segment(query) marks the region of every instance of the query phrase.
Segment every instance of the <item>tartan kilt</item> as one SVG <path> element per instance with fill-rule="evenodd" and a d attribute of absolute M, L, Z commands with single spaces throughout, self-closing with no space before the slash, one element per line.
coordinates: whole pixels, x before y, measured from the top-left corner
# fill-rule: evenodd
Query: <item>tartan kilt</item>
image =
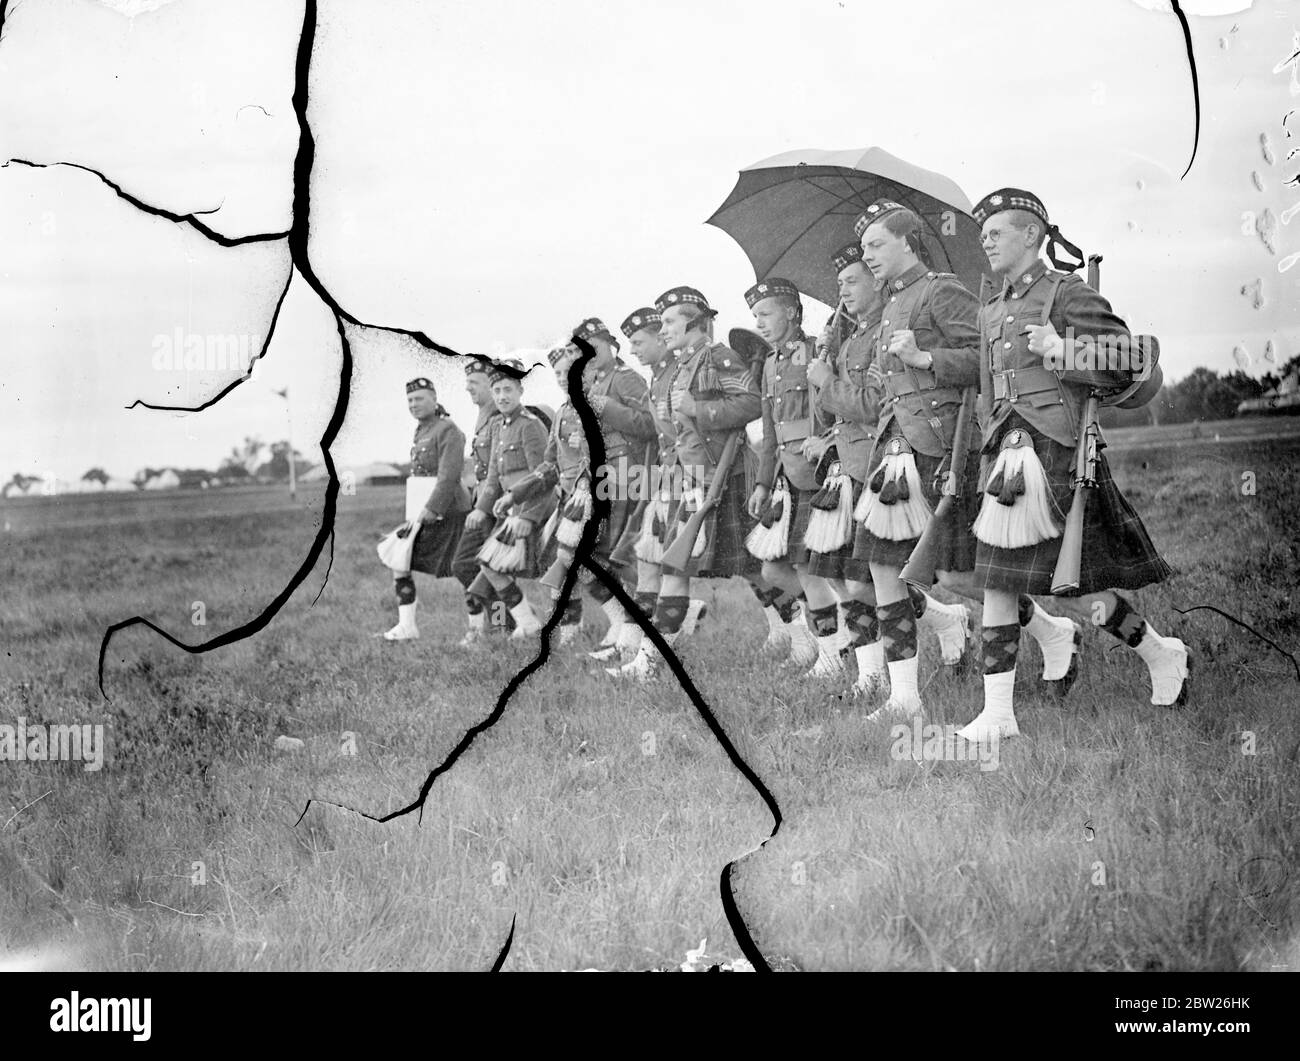
<path fill-rule="evenodd" d="M 622 565 L 611 559 L 611 554 L 627 531 L 629 519 L 634 507 L 633 503 L 626 499 L 610 501 L 610 519 L 603 524 L 593 551 L 593 558 L 613 574 L 622 578 Z M 538 563 L 541 572 L 548 570 L 557 560 L 559 547 L 556 535 L 553 533 L 542 550 Z M 583 585 L 592 580 L 590 573 L 580 569 L 579 577 Z M 566 496 L 558 502 L 561 513 L 567 500 Z"/>
<path fill-rule="evenodd" d="M 742 471 L 731 476 L 717 504 L 705 518 L 701 531 L 707 541 L 700 557 L 693 557 L 683 570 L 664 568 L 665 573 L 687 577 L 718 578 L 757 575 L 761 569 L 761 563 L 747 551 L 744 542 L 753 522 L 746 509 L 747 498 L 745 494 L 746 477 Z M 683 513 L 684 499 L 676 499 L 671 503 L 664 543 L 666 551 L 675 540 L 679 529 L 686 517 Z"/>
<path fill-rule="evenodd" d="M 642 561 L 636 556 L 635 547 L 641 535 L 646 511 L 655 494 L 647 486 L 635 492 L 636 502 L 624 502 L 626 510 L 621 531 L 608 553 L 610 565 L 617 569 L 626 568 L 631 578 Z M 677 480 L 664 465 L 651 463 L 648 467 L 650 474 L 657 477 L 661 489 L 670 487 L 674 496 L 669 501 L 670 514 L 677 500 Z M 613 510 L 616 502 L 611 502 L 611 522 L 613 522 Z"/>
<path fill-rule="evenodd" d="M 866 563 L 855 558 L 854 554 L 855 540 L 851 535 L 849 542 L 833 553 L 822 553 L 809 550 L 807 573 L 812 576 L 842 581 L 871 582 L 871 575 Z M 853 488 L 853 503 L 856 508 L 865 484 L 851 477 Z M 804 506 L 804 529 L 812 511 L 812 505 Z"/>
<path fill-rule="evenodd" d="M 1097 488 L 1087 492 L 1078 590 L 1061 596 L 1075 596 L 1111 589 L 1137 589 L 1169 578 L 1178 572 L 1158 554 L 1140 517 L 1116 485 L 1103 452 L 1099 452 L 1096 472 Z M 1048 596 L 1063 539 L 1059 537 L 1020 549 L 998 549 L 976 539 L 975 584 L 979 587 Z M 1056 522 L 1062 529 L 1073 498 L 1075 448 L 1053 441 L 1014 413 L 985 448 L 987 468 L 981 468 L 979 500 L 1003 436 L 1011 429 L 1027 431 L 1047 475 Z"/>
<path fill-rule="evenodd" d="M 959 572 L 969 571 L 974 568 L 977 540 L 970 529 L 978 513 L 980 504 L 980 463 L 977 452 L 968 455 L 960 496 L 955 499 L 955 518 L 948 523 L 948 530 L 942 534 L 937 544 L 935 570 Z M 853 553 L 855 560 L 901 569 L 907 562 L 919 541 L 919 537 L 898 541 L 877 537 L 858 522 Z M 944 482 L 935 483 L 934 479 L 945 459 L 913 451 L 913 455 L 925 498 L 932 511 L 939 503 Z M 872 455 L 870 467 L 872 474 L 884 456 L 884 448 L 890 438 L 884 438 L 879 441 Z"/>
<path fill-rule="evenodd" d="M 611 499 L 609 517 L 602 525 L 593 552 L 594 558 L 617 574 L 620 564 L 612 559 L 612 555 L 624 536 L 633 525 L 633 511 L 643 511 L 639 503 L 635 503 L 628 498 Z M 640 527 L 638 521 L 635 526 Z"/>
<path fill-rule="evenodd" d="M 810 500 L 817 493 L 817 489 L 802 490 L 791 486 L 789 492 L 792 508 L 788 537 L 788 545 L 784 561 L 792 564 L 803 565 L 808 564 L 812 555 L 803 541 L 812 510 Z"/>
<path fill-rule="evenodd" d="M 453 572 L 453 562 L 458 552 L 467 513 L 455 513 L 449 512 L 439 521 L 421 524 L 412 546 L 411 571 L 424 573 L 438 578 L 451 576 Z"/>
<path fill-rule="evenodd" d="M 476 555 L 494 529 L 494 525 L 490 522 L 478 528 L 465 528 L 461 531 L 449 572 L 467 589 L 480 574 L 480 563 Z"/>

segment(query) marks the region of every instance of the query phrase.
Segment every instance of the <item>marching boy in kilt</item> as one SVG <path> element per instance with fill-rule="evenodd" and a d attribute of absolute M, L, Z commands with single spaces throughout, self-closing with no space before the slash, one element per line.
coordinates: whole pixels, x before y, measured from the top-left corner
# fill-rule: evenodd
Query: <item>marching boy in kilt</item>
<path fill-rule="evenodd" d="M 489 625 L 501 624 L 506 629 L 514 629 L 514 619 L 502 607 L 493 605 L 497 600 L 495 592 L 480 575 L 477 555 L 493 528 L 489 523 L 463 530 L 452 564 L 452 572 L 464 589 L 469 628 L 460 643 L 462 647 L 471 645 L 486 634 Z M 489 375 L 492 369 L 491 361 L 475 355 L 466 366 L 466 390 L 479 411 L 471 444 L 471 454 L 476 483 L 470 505 L 476 501 L 488 475 L 493 438 L 501 420 L 501 415 L 493 399 Z M 485 608 L 483 598 L 468 591 L 477 578 L 489 604 Z"/>
<path fill-rule="evenodd" d="M 411 477 L 437 477 L 436 486 L 419 511 L 401 529 L 414 537 L 409 571 L 394 573 L 395 590 L 398 602 L 399 622 L 382 636 L 388 640 L 411 640 L 419 637 L 415 618 L 417 594 L 412 572 L 418 571 L 438 578 L 452 575 L 452 562 L 469 507 L 469 498 L 460 481 L 463 467 L 465 436 L 449 418 L 447 412 L 438 402 L 433 383 L 421 376 L 406 383 L 408 409 L 417 422 L 411 452 Z"/>
<path fill-rule="evenodd" d="M 820 436 L 807 438 L 801 448 L 808 461 L 822 463 L 834 448 L 821 491 L 810 500 L 810 516 L 804 537 L 810 551 L 809 574 L 826 578 L 841 602 L 842 623 L 835 643 L 853 644 L 859 672 L 853 693 L 874 701 L 889 687 L 883 645 L 875 615 L 875 598 L 868 565 L 853 558 L 854 538 L 852 516 L 868 475 L 883 391 L 869 332 L 880 316 L 880 300 L 862 258 L 861 246 L 857 242 L 844 246 L 832 256 L 843 311 L 856 323 L 853 331 L 836 345 L 834 335 L 824 335 L 820 345 L 832 344 L 805 372 L 816 393 L 815 406 L 830 422 Z"/>
<path fill-rule="evenodd" d="M 817 491 L 816 463 L 803 455 L 804 441 L 819 434 L 822 426 L 812 404 L 807 372 L 816 355 L 814 343 L 802 330 L 803 310 L 799 291 L 791 281 L 773 277 L 752 286 L 745 294 L 758 333 L 774 350 L 763 364 L 760 381 L 763 432 L 759 448 L 758 480 L 748 500 L 747 512 L 760 522 L 746 538 L 747 549 L 763 562 L 763 580 L 805 601 L 803 607 L 784 625 L 789 632 L 792 665 L 811 668 L 810 677 L 833 678 L 844 675 L 840 652 L 845 642 L 838 637 L 837 596 L 826 578 L 809 573 L 809 551 L 804 539 L 811 510 L 810 501 Z"/>
<path fill-rule="evenodd" d="M 969 618 L 963 605 L 945 605 L 924 594 L 914 598 L 898 576 L 925 528 L 938 497 L 935 478 L 951 451 L 963 388 L 978 383 L 977 298 L 952 274 L 931 272 L 921 261 L 920 221 L 913 212 L 890 200 L 877 200 L 855 223 L 866 267 L 881 286 L 881 311 L 869 337 L 884 392 L 867 481 L 854 514 L 858 522 L 853 559 L 868 564 L 876 598 L 876 618 L 884 641 L 891 686 L 890 700 L 869 718 L 921 713 L 917 679 L 917 623 L 933 622 L 948 663 L 960 657 L 968 637 Z M 952 590 L 960 586 L 973 596 L 967 573 L 974 567 L 974 542 L 969 533 L 977 475 L 971 471 L 961 497 L 970 513 L 959 511 L 954 524 L 960 529 L 938 544 L 936 568 L 940 581 Z"/>
<path fill-rule="evenodd" d="M 574 334 L 592 344 L 595 354 L 588 366 L 585 395 L 599 422 L 605 453 L 605 465 L 596 471 L 596 488 L 609 502 L 609 516 L 598 537 L 593 553 L 594 559 L 626 583 L 634 583 L 634 571 L 614 556 L 615 548 L 627 530 L 637 503 L 633 494 L 645 486 L 638 478 L 645 472 L 647 456 L 657 434 L 647 382 L 617 356 L 621 344 L 599 318 L 588 318 L 579 325 Z M 605 658 L 604 653 L 628 637 L 626 612 L 603 584 L 592 580 L 587 590 L 611 621 L 594 658 Z"/>
<path fill-rule="evenodd" d="M 539 574 L 540 538 L 544 523 L 554 509 L 555 499 L 548 492 L 534 501 L 515 504 L 507 492 L 537 467 L 544 457 L 548 434 L 541 420 L 522 404 L 522 381 L 525 371 L 518 361 L 494 364 L 489 376 L 494 400 L 503 417 L 494 438 L 487 477 L 465 525 L 470 531 L 491 524 L 494 515 L 498 520 L 478 554 L 482 579 L 476 579 L 469 589 L 483 607 L 487 604 L 486 582 L 509 610 L 517 625 L 511 637 L 517 639 L 539 632 L 542 624 L 519 588 L 516 578 L 536 578 Z"/>
<path fill-rule="evenodd" d="M 678 366 L 668 389 L 666 408 L 675 429 L 676 464 L 682 476 L 683 495 L 671 505 L 662 549 L 670 550 L 682 527 L 703 500 L 719 472 L 718 463 L 729 437 L 761 414 L 761 402 L 757 387 L 740 354 L 712 341 L 712 320 L 716 313 L 697 289 L 679 286 L 664 293 L 655 302 L 662 319 L 661 333 L 666 349 L 679 354 Z M 653 623 L 670 645 L 678 638 L 690 603 L 690 578 L 755 575 L 760 564 L 745 550 L 745 469 L 739 445 L 729 469 L 725 469 L 718 505 L 707 515 L 687 562 L 679 568 L 664 567 Z M 654 674 L 658 657 L 644 641 L 635 660 L 614 673 L 645 679 Z"/>
<path fill-rule="evenodd" d="M 595 559 L 610 568 L 610 549 L 625 527 L 630 506 L 627 476 L 629 454 L 644 461 L 645 437 L 653 432 L 645 381 L 614 356 L 615 342 L 599 319 L 589 318 L 580 324 L 574 334 L 593 344 L 596 354 L 584 373 L 588 400 L 601 421 L 607 460 L 597 487 L 610 498 L 610 518 L 602 528 L 594 553 Z M 541 580 L 557 595 L 585 525 L 593 510 L 593 483 L 589 450 L 578 413 L 571 399 L 564 404 L 556 416 L 542 463 L 508 492 L 508 498 L 518 501 L 550 487 L 558 489 L 559 497 L 555 538 L 557 559 Z M 611 622 L 604 647 L 614 646 L 627 616 L 607 588 L 588 576 L 582 579 Z M 561 645 L 571 644 L 581 626 L 582 600 L 575 592 L 567 606 L 559 628 Z M 551 364 L 562 387 L 567 388 L 570 369 L 581 352 L 573 343 L 550 351 Z"/>
<path fill-rule="evenodd" d="M 651 372 L 648 399 L 655 434 L 646 453 L 645 466 L 629 468 L 630 487 L 635 483 L 636 504 L 631 511 L 622 534 L 611 554 L 611 563 L 636 570 L 634 601 L 647 619 L 653 619 L 662 579 L 661 564 L 669 514 L 681 488 L 674 474 L 677 462 L 675 441 L 676 429 L 671 417 L 669 395 L 679 363 L 676 354 L 668 350 L 661 335 L 662 317 L 655 307 L 643 307 L 630 313 L 620 325 L 633 354 Z M 592 653 L 593 658 L 609 661 L 617 655 L 632 663 L 637 658 L 643 638 L 641 627 L 629 620 L 624 626 L 613 649 L 604 648 Z M 704 601 L 691 599 L 679 635 L 688 637 L 706 611 Z M 607 674 L 620 675 L 621 668 L 607 668 Z"/>
<path fill-rule="evenodd" d="M 1119 390 L 1130 381 L 1126 373 L 1070 366 L 1097 364 L 1088 352 L 1098 341 L 1131 343 L 1129 330 L 1104 297 L 1072 273 L 1054 272 L 1038 256 L 1049 236 L 1049 256 L 1060 237 L 1040 199 L 1021 189 L 1003 188 L 981 200 L 974 211 L 992 270 L 1003 286 L 982 309 L 982 401 L 990 412 L 983 426 L 982 507 L 973 529 L 978 540 L 974 581 L 984 589 L 984 708 L 960 735 L 972 741 L 1019 734 L 1012 703 L 1019 635 L 1018 594 L 1049 594 L 1061 549 L 1064 515 L 1072 505 L 1077 441 L 1089 425 L 1080 423 L 1090 390 Z M 1096 489 L 1087 492 L 1076 601 L 1102 628 L 1136 651 L 1151 675 L 1153 705 L 1183 703 L 1189 669 L 1188 651 L 1180 639 L 1160 636 L 1114 588 L 1134 589 L 1166 579 L 1174 572 L 1156 551 L 1140 519 L 1115 484 L 1103 454 L 1096 455 Z"/>

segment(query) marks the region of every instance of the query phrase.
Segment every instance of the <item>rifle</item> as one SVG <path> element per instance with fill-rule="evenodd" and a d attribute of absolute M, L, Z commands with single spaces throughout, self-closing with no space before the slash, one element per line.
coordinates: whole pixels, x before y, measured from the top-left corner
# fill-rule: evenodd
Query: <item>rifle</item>
<path fill-rule="evenodd" d="M 1054 595 L 1079 589 L 1084 520 L 1089 490 L 1097 488 L 1096 471 L 1099 450 L 1102 446 L 1097 418 L 1099 399 L 1096 391 L 1091 391 L 1088 397 L 1077 433 L 1073 500 L 1067 518 L 1051 588 Z M 1088 285 L 1099 290 L 1099 264 L 1102 259 L 1101 255 L 1092 255 L 1087 258 Z"/>
<path fill-rule="evenodd" d="M 925 530 L 900 574 L 901 580 L 926 592 L 934 583 L 937 547 L 940 535 L 954 519 L 955 500 L 960 496 L 968 458 L 972 431 L 977 424 L 976 401 L 991 406 L 991 371 L 983 340 L 983 307 L 989 282 L 988 277 L 982 275 L 979 294 L 980 330 L 980 384 L 966 388 L 955 425 L 949 459 L 949 468 L 940 499 Z"/>
<path fill-rule="evenodd" d="M 688 565 L 705 518 L 718 503 L 727 483 L 741 437 L 746 433 L 743 427 L 733 432 L 725 444 L 716 466 L 714 475 L 702 504 L 681 527 L 671 546 L 664 553 L 661 563 L 662 567 L 683 571 Z"/>
<path fill-rule="evenodd" d="M 901 580 L 923 591 L 928 591 L 935 581 L 936 554 L 941 532 L 945 531 L 955 518 L 955 502 L 961 493 L 969 452 L 972 429 L 976 419 L 974 415 L 977 387 L 971 386 L 965 389 L 954 430 L 948 472 L 940 499 L 927 525 L 911 555 L 900 573 Z"/>

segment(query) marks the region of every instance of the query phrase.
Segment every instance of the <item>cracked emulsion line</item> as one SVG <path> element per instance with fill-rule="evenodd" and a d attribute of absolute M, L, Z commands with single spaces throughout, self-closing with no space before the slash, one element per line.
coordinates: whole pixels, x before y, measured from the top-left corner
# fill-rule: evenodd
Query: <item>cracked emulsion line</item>
<path fill-rule="evenodd" d="M 1186 177 L 1194 162 L 1199 144 L 1199 135 L 1201 120 L 1199 90 L 1199 81 L 1189 23 L 1178 0 L 1171 0 L 1173 10 L 1180 24 L 1183 35 L 1191 74 L 1195 117 L 1193 149 L 1186 168 L 1180 180 Z"/>
<path fill-rule="evenodd" d="M 1300 662 L 1295 655 L 1289 652 L 1247 623 L 1214 606 L 1203 604 L 1184 609 L 1174 606 L 1176 611 L 1184 615 L 1197 610 L 1209 610 L 1245 629 L 1289 659 L 1296 671 L 1297 678 L 1300 682 Z"/>
<path fill-rule="evenodd" d="M 10 165 L 20 165 L 35 169 L 51 168 L 61 166 L 78 169 L 96 176 L 120 198 L 142 211 L 178 223 L 185 223 L 192 226 L 210 240 L 224 247 L 229 248 L 261 242 L 279 241 L 289 236 L 290 232 L 256 233 L 248 236 L 230 237 L 217 232 L 198 220 L 196 215 L 215 213 L 220 207 L 205 211 L 197 211 L 181 214 L 148 204 L 127 192 L 120 186 L 95 169 L 78 163 L 62 161 L 49 163 L 40 163 L 18 158 L 11 158 L 0 164 L 0 168 L 6 168 Z"/>
<path fill-rule="evenodd" d="M 289 278 L 272 315 L 272 334 L 295 267 L 335 317 L 341 352 L 340 385 L 335 407 L 319 445 L 329 474 L 321 525 L 303 564 L 267 607 L 252 621 L 198 645 L 187 645 L 141 615 L 112 624 L 104 633 L 99 652 L 98 681 L 101 695 L 110 700 L 104 688 L 104 665 L 114 633 L 141 624 L 187 653 L 198 654 L 238 642 L 264 629 L 314 568 L 327 540 L 330 545 L 330 565 L 315 599 L 319 599 L 332 568 L 334 529 L 339 482 L 329 448 L 345 419 L 352 375 L 351 351 L 343 325 L 345 321 L 356 326 L 404 334 L 425 348 L 451 356 L 461 356 L 417 330 L 382 328 L 366 324 L 343 309 L 314 274 L 308 254 L 310 176 L 314 157 L 314 139 L 307 118 L 307 85 L 316 27 L 316 0 L 305 0 L 303 25 L 295 66 L 294 110 L 299 120 L 300 143 L 294 166 L 293 223 L 289 233 L 235 238 L 220 236 L 190 215 L 176 214 L 144 203 L 95 171 L 74 163 L 55 163 L 93 172 L 122 198 L 144 212 L 191 225 L 224 247 L 288 237 L 291 264 Z M 542 629 L 539 654 L 509 680 L 492 713 L 484 721 L 469 729 L 446 759 L 428 775 L 414 804 L 375 820 L 384 822 L 422 807 L 435 780 L 452 766 L 480 732 L 496 723 L 513 693 L 550 658 L 550 636 L 577 584 L 578 560 L 604 580 L 609 577 L 590 560 L 599 527 L 608 519 L 608 499 L 593 497 L 593 514 L 583 532 L 551 616 Z M 736 751 L 673 652 L 630 601 L 620 585 L 611 587 L 631 616 L 650 637 L 732 761 L 764 800 L 774 817 L 773 837 L 783 820 L 774 798 Z M 590 460 L 597 467 L 604 462 L 603 438 L 593 410 L 588 406 L 581 384 L 581 371 L 594 355 L 594 348 L 577 336 L 573 338 L 584 354 L 570 368 L 570 395 L 587 434 Z M 771 971 L 738 911 L 730 885 L 733 861 L 723 867 L 720 883 L 722 907 L 739 945 L 754 968 Z M 237 380 L 215 397 L 196 409 L 140 405 L 177 411 L 200 411 L 224 397 L 243 380 Z M 512 945 L 515 919 L 492 971 L 499 971 Z M 0 0 L 0 28 L 2 32 L 7 0 Z M 12 160 L 38 169 L 43 165 Z M 269 333 L 262 354 L 269 347 Z"/>
<path fill-rule="evenodd" d="M 120 197 L 144 212 L 189 225 L 224 247 L 288 238 L 291 264 L 289 277 L 272 316 L 271 334 L 296 268 L 334 315 L 341 345 L 340 392 L 320 443 L 329 476 L 320 528 L 303 564 L 276 598 L 252 621 L 200 645 L 186 645 L 140 615 L 109 626 L 101 643 L 98 673 L 100 692 L 108 699 L 103 683 L 104 662 L 113 633 L 134 625 L 143 625 L 191 655 L 212 650 L 247 638 L 265 627 L 313 569 L 328 539 L 332 569 L 335 518 L 339 482 L 329 449 L 346 415 L 351 381 L 351 352 L 343 323 L 406 335 L 425 348 L 450 356 L 461 356 L 419 331 L 369 325 L 352 316 L 337 303 L 313 272 L 307 252 L 309 221 L 309 185 L 315 142 L 306 117 L 308 76 L 316 29 L 316 0 L 304 0 L 304 17 L 295 66 L 293 105 L 300 127 L 300 148 L 294 166 L 293 225 L 289 232 L 236 237 L 222 236 L 190 214 L 178 214 L 145 204 L 93 169 L 74 163 L 36 163 L 20 159 L 5 161 L 40 169 L 59 164 L 88 171 L 98 177 Z M 380 818 L 363 815 L 381 823 L 422 808 L 436 778 L 450 768 L 478 733 L 494 724 L 517 688 L 550 658 L 550 636 L 576 586 L 578 560 L 611 591 L 668 662 L 671 670 L 734 764 L 765 801 L 775 820 L 769 841 L 780 828 L 783 819 L 775 799 L 735 749 L 675 655 L 613 577 L 591 558 L 598 528 L 608 517 L 608 499 L 593 496 L 593 515 L 585 527 L 550 619 L 542 628 L 539 654 L 508 682 L 489 718 L 470 729 L 445 761 L 428 775 L 416 803 Z M 604 448 L 598 424 L 581 388 L 581 370 L 595 353 L 589 343 L 574 337 L 583 354 L 570 369 L 570 396 L 586 432 L 592 464 L 603 464 Z M 740 916 L 731 888 L 731 876 L 738 859 L 725 864 L 720 880 L 722 906 L 739 945 L 756 969 L 771 971 Z M 1199 141 L 1200 114 L 1198 81 L 1189 27 L 1177 0 L 1172 5 L 1183 29 L 1193 81 L 1197 126 L 1189 172 Z M 212 400 L 197 408 L 133 404 L 173 411 L 200 411 L 224 397 L 243 380 L 237 380 Z M 500 971 L 513 942 L 517 915 L 491 971 Z M 1254 629 L 1211 606 L 1197 606 L 1211 609 L 1268 641 Z M 0 0 L 0 37 L 3 30 L 9 0 Z"/>
<path fill-rule="evenodd" d="M 771 833 L 754 848 L 725 865 L 720 876 L 720 897 L 725 915 L 734 935 L 744 954 L 757 971 L 771 972 L 770 966 L 758 948 L 736 904 L 730 881 L 732 870 L 740 861 L 760 851 L 779 831 L 783 818 L 775 798 L 740 754 L 714 716 L 678 658 L 614 576 L 594 559 L 585 557 L 582 563 L 613 595 L 665 659 L 677 680 L 735 767 L 759 794 L 773 816 L 774 822 Z"/>
<path fill-rule="evenodd" d="M 740 755 L 714 716 L 675 653 L 614 577 L 594 559 L 593 553 L 597 535 L 593 532 L 609 520 L 610 503 L 604 491 L 592 490 L 593 510 L 566 576 L 566 588 L 580 563 L 610 591 L 660 653 L 734 766 L 758 793 L 773 816 L 774 824 L 770 835 L 742 858 L 761 849 L 779 830 L 782 820 L 779 806 L 756 773 Z M 568 392 L 581 421 L 588 444 L 589 471 L 594 478 L 594 470 L 606 464 L 604 442 L 598 419 L 589 403 L 581 382 L 581 369 L 595 354 L 594 346 L 576 334 L 572 339 L 582 352 L 582 357 L 570 368 Z M 755 969 L 770 972 L 771 968 L 758 948 L 736 905 L 730 882 L 736 859 L 725 864 L 720 877 L 720 896 L 725 916 L 742 951 Z M 559 616 L 561 608 L 557 603 L 555 615 Z"/>
<path fill-rule="evenodd" d="M 294 162 L 292 226 L 287 235 L 291 262 L 333 314 L 339 336 L 341 359 L 338 394 L 333 412 L 319 443 L 329 475 L 320 527 L 302 565 L 272 602 L 252 621 L 196 646 L 184 644 L 141 615 L 113 624 L 106 630 L 101 643 L 98 666 L 99 689 L 107 701 L 102 678 L 107 651 L 114 633 L 135 625 L 144 625 L 175 646 L 194 655 L 240 641 L 265 628 L 314 567 L 328 539 L 331 546 L 330 563 L 332 568 L 334 529 L 339 482 L 329 447 L 336 437 L 346 415 L 352 375 L 351 352 L 343 322 L 371 328 L 342 309 L 315 274 L 308 256 L 311 172 L 314 161 L 314 139 L 307 118 L 307 89 L 317 21 L 316 0 L 304 0 L 303 22 L 295 62 L 295 85 L 291 100 L 300 128 L 299 150 Z M 505 703 L 516 688 L 549 657 L 549 634 L 560 617 L 576 579 L 576 565 L 571 565 L 553 616 L 543 628 L 539 655 L 509 682 L 488 722 L 470 730 L 447 762 L 430 774 L 415 805 L 420 807 L 438 774 L 448 768 L 478 732 L 499 718 Z M 209 232 L 201 223 L 148 206 L 104 179 L 122 197 L 145 212 L 187 221 L 221 243 L 225 238 Z M 423 346 L 451 356 L 460 356 L 420 332 L 403 329 L 380 329 L 407 335 Z M 515 918 L 504 945 L 491 969 L 499 972 L 513 942 Z M 0 0 L 0 33 L 3 29 L 8 0 Z M 595 534 L 595 526 L 584 529 L 583 543 Z M 378 819 L 385 822 L 404 811 Z"/>
<path fill-rule="evenodd" d="M 576 587 L 578 566 L 575 562 L 568 568 L 552 613 L 541 629 L 538 654 L 508 680 L 488 716 L 467 730 L 457 744 L 427 776 L 415 801 L 410 804 L 382 816 L 377 816 L 334 802 L 309 799 L 295 824 L 300 824 L 314 802 L 339 807 L 381 824 L 419 810 L 418 822 L 422 822 L 424 804 L 437 778 L 450 770 L 479 734 L 492 727 L 503 715 L 506 704 L 527 679 L 547 662 L 551 653 L 551 635 L 563 616 L 564 609 Z M 593 498 L 593 518 L 587 521 L 575 553 L 594 548 L 600 522 L 595 516 L 595 505 L 609 503 Z M 594 355 L 594 349 L 578 339 L 583 354 L 570 368 L 569 384 L 580 391 L 582 370 Z M 510 932 L 491 970 L 498 973 L 508 955 L 514 936 L 516 913 L 513 917 Z M 603 460 L 603 440 L 598 445 Z"/>
<path fill-rule="evenodd" d="M 265 356 L 274 335 L 281 309 L 292 282 L 294 266 L 291 258 L 286 282 L 273 310 L 266 338 L 259 353 L 250 360 L 249 366 L 244 375 L 232 381 L 214 396 L 195 407 L 154 404 L 137 399 L 127 409 L 133 409 L 139 407 L 157 411 L 201 412 L 217 403 L 242 383 L 251 378 L 255 364 Z"/>

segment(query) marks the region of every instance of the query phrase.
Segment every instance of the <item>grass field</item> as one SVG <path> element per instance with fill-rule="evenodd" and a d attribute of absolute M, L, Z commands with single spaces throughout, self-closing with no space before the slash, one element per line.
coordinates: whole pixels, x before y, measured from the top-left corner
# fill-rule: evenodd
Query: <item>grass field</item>
<path fill-rule="evenodd" d="M 500 687 L 530 658 L 529 645 L 465 652 L 452 647 L 464 624 L 456 584 L 420 581 L 422 641 L 396 646 L 369 637 L 394 622 L 391 592 L 372 545 L 399 518 L 400 491 L 375 488 L 341 498 L 332 571 L 322 593 L 324 558 L 266 631 L 223 650 L 190 656 L 138 627 L 116 636 L 107 657 L 104 701 L 95 682 L 102 629 L 137 613 L 193 644 L 254 618 L 299 565 L 319 522 L 319 493 L 290 500 L 271 490 L 0 502 L 4 549 L 0 556 L 0 722 L 104 724 L 106 764 L 0 762 L 0 967 L 41 951 L 47 964 L 116 969 L 488 969 L 518 916 L 507 969 L 672 968 L 704 937 L 715 961 L 739 956 L 717 894 L 720 869 L 767 838 L 773 822 L 675 684 L 620 689 L 575 658 L 558 655 L 511 699 L 503 715 L 433 787 L 422 811 L 380 825 L 334 804 L 380 815 L 414 802 L 427 774 L 493 705 Z M 1192 702 L 1182 710 L 1151 707 L 1144 665 L 1104 633 L 1086 633 L 1082 679 L 1063 705 L 1039 696 L 1037 649 L 1025 643 L 1016 694 L 1023 739 L 1003 743 L 996 771 L 965 762 L 893 761 L 888 731 L 862 722 L 862 707 L 765 665 L 754 653 L 766 625 L 741 583 L 705 586 L 713 613 L 681 657 L 739 749 L 777 798 L 785 820 L 777 836 L 736 870 L 737 899 L 757 943 L 774 965 L 812 969 L 1300 969 L 1300 683 L 1289 660 L 1212 612 L 1174 610 L 1212 603 L 1294 652 L 1300 644 L 1294 594 L 1300 582 L 1300 439 L 1224 435 L 1220 444 L 1140 429 L 1135 439 L 1111 433 L 1111 465 L 1180 577 L 1132 596 L 1162 631 L 1184 637 L 1196 656 Z M 935 645 L 922 641 L 924 694 L 930 721 L 963 723 L 978 713 L 980 680 L 937 676 Z M 280 734 L 306 742 L 298 754 L 274 751 Z M 356 755 L 339 754 L 343 733 L 356 733 Z"/>

